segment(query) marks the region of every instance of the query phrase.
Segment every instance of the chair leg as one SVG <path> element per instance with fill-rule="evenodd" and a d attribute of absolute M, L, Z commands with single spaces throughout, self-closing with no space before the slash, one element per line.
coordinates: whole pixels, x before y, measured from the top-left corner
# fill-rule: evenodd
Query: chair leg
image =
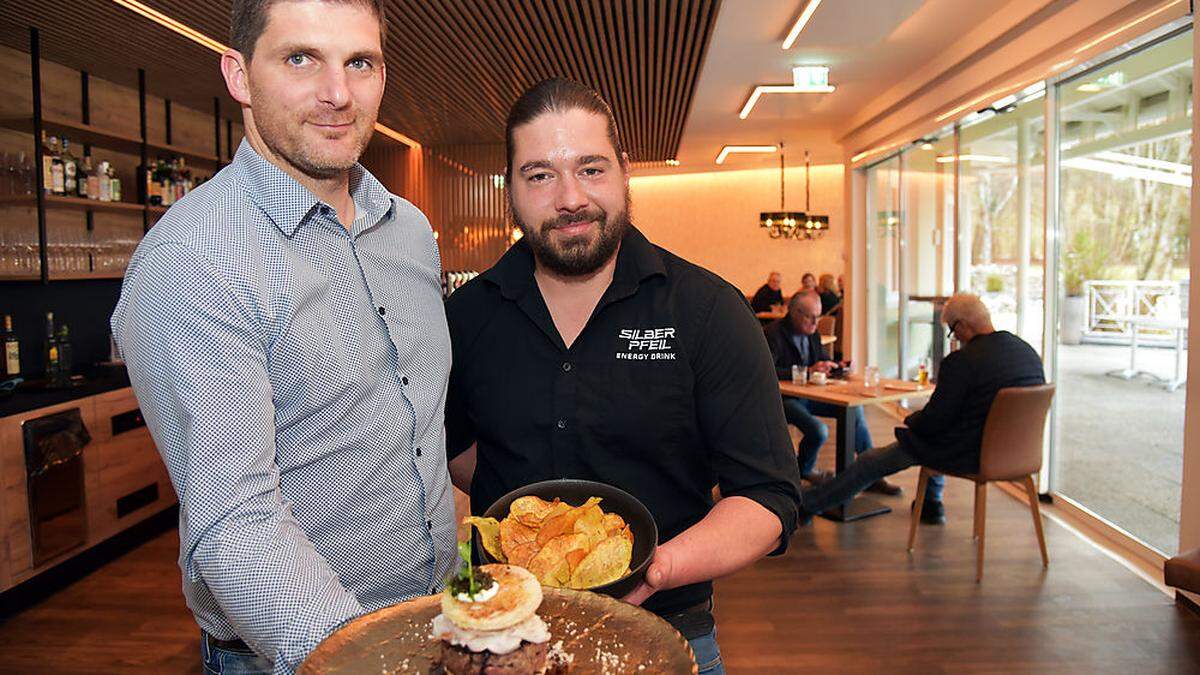
<path fill-rule="evenodd" d="M 915 539 L 921 515 L 928 480 L 932 473 L 926 467 L 921 467 L 919 477 L 914 506 L 912 510 L 909 536 L 907 549 L 910 553 L 914 550 Z"/>
<path fill-rule="evenodd" d="M 1042 520 L 1040 514 L 1039 500 L 1035 484 L 1032 476 L 1027 476 L 1022 481 L 1026 491 L 1028 499 L 1043 563 L 1043 566 L 1048 568 L 1049 561 L 1047 548 L 1044 535 Z"/>
<path fill-rule="evenodd" d="M 976 486 L 975 505 L 975 529 L 977 537 L 977 568 L 976 583 L 981 582 L 984 564 L 986 510 L 987 482 L 977 482 Z"/>

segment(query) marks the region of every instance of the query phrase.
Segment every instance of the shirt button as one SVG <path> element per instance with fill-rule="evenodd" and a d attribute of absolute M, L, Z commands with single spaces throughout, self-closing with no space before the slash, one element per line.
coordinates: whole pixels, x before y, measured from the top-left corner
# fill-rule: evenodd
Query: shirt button
<path fill-rule="evenodd" d="M 422 455 L 422 450 L 419 446 L 415 449 L 415 453 L 417 457 L 421 457 Z"/>
<path fill-rule="evenodd" d="M 572 364 L 569 362 L 564 362 L 562 365 L 562 370 L 565 372 L 570 372 L 572 368 Z"/>
<path fill-rule="evenodd" d="M 378 308 L 378 313 L 382 316 L 386 314 L 386 310 L 385 307 L 381 306 L 379 307 Z"/>
<path fill-rule="evenodd" d="M 556 424 L 557 428 L 561 430 L 566 428 L 567 424 L 565 419 L 559 419 Z"/>
<path fill-rule="evenodd" d="M 406 376 L 402 376 L 401 380 L 403 385 L 406 386 L 409 384 L 409 380 Z"/>

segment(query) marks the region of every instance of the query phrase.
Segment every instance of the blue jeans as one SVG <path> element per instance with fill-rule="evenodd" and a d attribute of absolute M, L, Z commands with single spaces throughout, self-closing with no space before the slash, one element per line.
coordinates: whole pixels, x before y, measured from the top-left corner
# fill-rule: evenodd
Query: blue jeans
<path fill-rule="evenodd" d="M 273 672 L 272 664 L 269 660 L 249 650 L 231 649 L 220 648 L 210 645 L 205 633 L 201 631 L 201 650 L 204 675 L 269 675 Z"/>
<path fill-rule="evenodd" d="M 916 459 L 903 450 L 897 441 L 885 446 L 870 450 L 859 455 L 856 460 L 840 474 L 828 482 L 816 485 L 802 492 L 802 503 L 804 511 L 811 514 L 816 514 L 851 500 L 860 492 L 880 479 L 908 468 L 917 463 Z M 931 479 L 927 488 L 926 501 L 941 500 L 941 484 L 933 491 L 934 481 Z M 944 477 L 938 475 L 939 483 L 944 484 Z M 930 496 L 931 492 L 936 492 L 936 499 Z"/>
<path fill-rule="evenodd" d="M 832 417 L 837 414 L 837 405 L 797 398 L 785 397 L 783 403 L 786 421 L 799 429 L 803 436 L 798 448 L 798 462 L 801 475 L 807 475 L 814 469 L 819 451 L 828 438 L 829 432 L 827 425 L 816 418 L 819 416 Z M 851 413 L 855 427 L 855 453 L 861 455 L 872 447 L 870 433 L 861 407 L 855 407 Z"/>
<path fill-rule="evenodd" d="M 725 675 L 718 644 L 716 640 L 716 628 L 711 633 L 689 640 L 698 668 L 698 675 Z"/>

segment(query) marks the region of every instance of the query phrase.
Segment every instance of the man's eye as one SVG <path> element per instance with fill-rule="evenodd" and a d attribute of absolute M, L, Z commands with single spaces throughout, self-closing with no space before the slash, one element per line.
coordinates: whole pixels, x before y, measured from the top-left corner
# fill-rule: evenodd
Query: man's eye
<path fill-rule="evenodd" d="M 603 174 L 603 170 L 599 168 L 594 167 L 590 167 L 583 170 L 583 175 L 591 177 L 595 177 Z"/>
<path fill-rule="evenodd" d="M 354 59 L 349 62 L 349 66 L 353 69 L 360 70 L 366 70 L 370 68 L 371 64 L 368 60 L 364 59 Z"/>
<path fill-rule="evenodd" d="M 297 66 L 301 66 L 308 62 L 309 58 L 308 55 L 300 53 L 289 55 L 287 60 L 289 64 Z"/>
<path fill-rule="evenodd" d="M 538 173 L 530 176 L 529 179 L 532 182 L 543 182 L 549 179 L 550 175 L 547 173 Z"/>

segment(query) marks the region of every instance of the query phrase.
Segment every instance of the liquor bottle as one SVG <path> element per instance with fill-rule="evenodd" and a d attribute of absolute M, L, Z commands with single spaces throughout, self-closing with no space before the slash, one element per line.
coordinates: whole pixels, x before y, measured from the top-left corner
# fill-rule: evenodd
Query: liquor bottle
<path fill-rule="evenodd" d="M 78 164 L 70 148 L 69 138 L 62 138 L 63 150 L 63 154 L 62 158 L 64 166 L 64 194 L 72 197 L 77 196 L 77 174 Z"/>
<path fill-rule="evenodd" d="M 65 182 L 64 165 L 57 138 L 50 137 L 52 165 L 51 170 L 52 174 L 51 183 L 51 193 L 55 195 L 63 195 L 65 192 L 64 186 Z"/>
<path fill-rule="evenodd" d="M 57 340 L 58 344 L 59 374 L 60 383 L 64 384 L 68 384 L 70 380 L 73 366 L 72 349 L 68 325 L 64 324 L 59 327 Z"/>
<path fill-rule="evenodd" d="M 106 202 L 111 201 L 111 189 L 109 176 L 110 166 L 109 162 L 105 161 L 101 161 L 96 175 L 97 183 L 96 199 Z"/>
<path fill-rule="evenodd" d="M 122 197 L 121 180 L 116 176 L 114 167 L 110 164 L 107 169 L 106 175 L 109 186 L 110 197 L 111 201 L 121 201 Z"/>
<path fill-rule="evenodd" d="M 46 326 L 44 354 L 45 377 L 52 386 L 59 382 L 61 374 L 59 349 L 55 332 L 53 313 L 49 311 L 46 316 Z"/>
<path fill-rule="evenodd" d="M 173 204 L 173 188 L 171 182 L 171 167 L 169 162 L 160 159 L 158 171 L 159 189 L 163 206 L 169 206 Z"/>
<path fill-rule="evenodd" d="M 54 185 L 52 168 L 54 156 L 54 147 L 55 139 L 52 137 L 47 137 L 46 133 L 43 129 L 41 138 L 42 148 L 42 165 L 41 169 L 43 173 L 43 189 L 46 194 L 52 194 Z"/>
<path fill-rule="evenodd" d="M 77 168 L 76 175 L 76 191 L 74 196 L 85 199 L 89 198 L 89 183 L 93 173 L 90 155 L 85 155 Z"/>
<path fill-rule="evenodd" d="M 107 162 L 101 161 L 94 170 L 91 161 L 91 156 L 85 157 L 85 168 L 88 175 L 87 184 L 87 198 L 94 200 L 100 200 L 102 193 L 101 187 L 102 177 L 106 182 L 107 178 L 105 170 Z"/>
<path fill-rule="evenodd" d="M 33 195 L 35 191 L 35 177 L 32 159 L 23 152 L 19 154 L 20 156 L 22 182 L 21 187 L 21 194 L 28 195 Z"/>
<path fill-rule="evenodd" d="M 20 372 L 19 340 L 13 330 L 12 319 L 10 315 L 5 315 L 4 320 L 4 326 L 3 339 L 5 359 L 5 366 L 4 375 L 9 378 L 18 376 Z"/>

